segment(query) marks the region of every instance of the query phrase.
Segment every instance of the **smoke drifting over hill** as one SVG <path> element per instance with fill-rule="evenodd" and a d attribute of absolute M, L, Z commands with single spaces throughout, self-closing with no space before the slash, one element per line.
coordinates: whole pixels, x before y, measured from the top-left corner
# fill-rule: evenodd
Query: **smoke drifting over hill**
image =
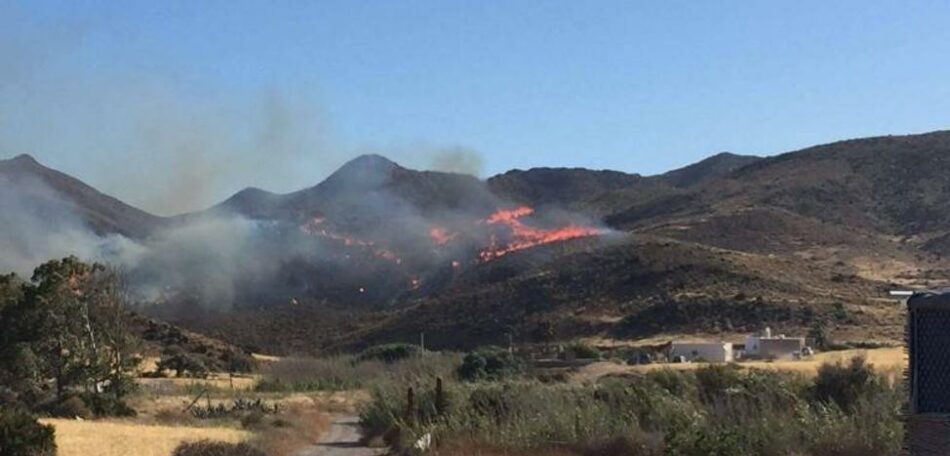
<path fill-rule="evenodd" d="M 4 214 L 0 231 L 0 246 L 11 253 L 0 260 L 0 270 L 13 270 L 26 276 L 33 267 L 49 259 L 73 254 L 87 260 L 108 262 L 125 271 L 139 297 L 148 302 L 185 301 L 220 309 L 242 304 L 266 304 L 328 299 L 335 302 L 355 301 L 374 306 L 395 302 L 403 297 L 439 289 L 450 284 L 456 275 L 470 267 L 537 245 L 594 236 L 604 232 L 587 219 L 571 213 L 549 210 L 537 215 L 532 208 L 515 205 L 491 193 L 483 181 L 461 174 L 410 170 L 379 156 L 364 156 L 351 161 L 319 185 L 289 194 L 240 194 L 211 210 L 173 218 L 157 219 L 143 231 L 120 225 L 96 228 L 90 221 L 114 216 L 95 214 L 104 207 L 112 207 L 115 214 L 134 210 L 65 175 L 48 169 L 26 156 L 0 163 L 0 177 L 7 176 L 0 205 Z"/>
<path fill-rule="evenodd" d="M 0 274 L 12 271 L 28 277 L 35 266 L 49 259 L 75 255 L 85 258 L 105 259 L 109 252 L 123 252 L 135 250 L 134 243 L 119 235 L 98 236 L 83 225 L 71 208 L 43 183 L 32 179 L 14 183 L 0 175 L 0 226 Z"/>
<path fill-rule="evenodd" d="M 240 89 L 195 80 L 166 58 L 136 54 L 109 68 L 83 62 L 90 43 L 117 32 L 101 24 L 62 19 L 39 20 L 24 13 L 15 4 L 0 4 L 0 30 L 4 30 L 0 46 L 0 157 L 28 152 L 41 158 L 58 157 L 57 165 L 72 170 L 105 191 L 153 213 L 167 216 L 204 209 L 247 185 L 285 193 L 311 185 L 360 152 L 336 136 L 320 102 L 319 86 L 310 82 L 295 84 L 282 82 Z M 466 147 L 414 146 L 390 146 L 378 150 L 413 166 L 476 174 L 481 170 L 481 156 Z"/>

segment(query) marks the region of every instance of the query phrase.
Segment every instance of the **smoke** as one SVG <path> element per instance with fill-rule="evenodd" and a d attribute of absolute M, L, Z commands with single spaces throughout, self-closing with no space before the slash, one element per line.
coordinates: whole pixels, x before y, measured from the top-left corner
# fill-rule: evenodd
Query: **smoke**
<path fill-rule="evenodd" d="M 214 83 L 176 70 L 159 56 L 106 56 L 105 60 L 90 57 L 89 42 L 117 39 L 103 25 L 36 21 L 6 2 L 0 4 L 0 156 L 15 151 L 56 158 L 53 167 L 69 171 L 107 193 L 154 213 L 169 215 L 206 208 L 248 185 L 283 193 L 313 186 L 358 151 L 339 142 L 332 134 L 313 88 L 289 85 L 275 87 Z M 236 302 L 262 302 L 305 296 L 348 302 L 366 291 L 367 299 L 392 300 L 415 286 L 415 281 L 451 280 L 454 262 L 473 261 L 492 235 L 490 227 L 476 222 L 502 204 L 477 179 L 427 175 L 422 182 L 401 181 L 386 189 L 389 167 L 354 173 L 340 194 L 283 206 L 288 213 L 260 220 L 219 212 L 164 220 L 168 224 L 145 240 L 100 234 L 66 197 L 36 180 L 0 181 L 0 271 L 13 271 L 28 276 L 34 267 L 52 258 L 75 255 L 86 260 L 112 263 L 127 272 L 135 289 L 147 300 L 161 300 L 184 296 L 207 306 L 226 308 Z M 374 150 L 410 167 L 481 176 L 484 161 L 478 152 L 467 147 L 417 144 Z M 331 217 L 309 234 L 300 229 L 304 219 L 324 215 Z M 429 235 L 434 226 L 456 239 L 449 245 L 435 245 Z"/>
<path fill-rule="evenodd" d="M 436 171 L 440 171 L 467 174 L 475 176 L 480 176 L 482 172 L 484 164 L 484 159 L 479 153 L 472 149 L 461 147 L 454 147 L 432 151 L 428 168 Z"/>
<path fill-rule="evenodd" d="M 187 221 L 159 231 L 147 240 L 135 241 L 117 234 L 99 235 L 80 217 L 75 206 L 40 180 L 27 176 L 18 175 L 15 181 L 5 176 L 0 178 L 0 241 L 0 273 L 14 272 L 28 278 L 35 267 L 49 260 L 73 255 L 85 260 L 112 264 L 125 272 L 139 298 L 148 301 L 161 301 L 169 294 L 187 294 L 203 305 L 225 309 L 238 300 L 238 293 L 242 286 L 257 283 L 273 283 L 282 262 L 296 258 L 319 255 L 319 251 L 306 245 L 300 235 L 282 233 L 277 223 L 251 220 L 236 215 L 222 214 L 192 218 Z"/>
<path fill-rule="evenodd" d="M 32 153 L 133 205 L 163 216 L 207 208 L 248 185 L 283 193 L 312 185 L 348 156 L 330 135 L 323 112 L 315 101 L 316 91 L 305 85 L 262 83 L 238 89 L 185 72 L 175 63 L 160 56 L 105 56 L 113 64 L 105 65 L 89 55 L 103 39 L 120 40 L 110 24 L 77 23 L 75 19 L 38 19 L 10 3 L 0 2 L 0 154 Z"/>
<path fill-rule="evenodd" d="M 127 263 L 143 252 L 143 248 L 131 240 L 119 235 L 98 236 L 77 217 L 73 208 L 58 195 L 38 180 L 26 178 L 13 182 L 5 177 L 0 177 L 0 232 L 0 273 L 13 272 L 28 277 L 36 266 L 50 259 L 74 255 L 91 260 L 118 263 Z"/>

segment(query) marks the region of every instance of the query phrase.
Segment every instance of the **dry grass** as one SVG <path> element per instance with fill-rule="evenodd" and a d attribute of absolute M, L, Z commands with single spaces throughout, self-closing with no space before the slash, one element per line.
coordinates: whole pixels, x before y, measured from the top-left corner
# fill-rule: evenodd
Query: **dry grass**
<path fill-rule="evenodd" d="M 330 426 L 330 419 L 328 415 L 310 406 L 296 405 L 287 408 L 275 418 L 281 421 L 264 422 L 254 430 L 258 432 L 254 442 L 270 456 L 289 456 L 298 454 L 302 450 L 313 445 Z"/>
<path fill-rule="evenodd" d="M 508 448 L 494 448 L 480 443 L 462 442 L 451 442 L 446 445 L 438 447 L 429 454 L 432 456 L 536 456 L 540 454 L 547 456 L 576 456 L 579 454 L 565 450 L 545 449 L 543 453 L 533 450 L 516 450 Z"/>
<path fill-rule="evenodd" d="M 190 378 L 141 378 L 136 381 L 146 390 L 157 390 L 172 391 L 176 389 L 181 389 L 198 386 L 224 390 L 228 390 L 232 389 L 232 384 L 234 390 L 250 390 L 255 386 L 260 377 L 252 374 L 235 374 L 232 378 L 226 373 L 212 373 L 209 377 L 204 379 Z"/>
<path fill-rule="evenodd" d="M 230 442 L 239 442 L 249 439 L 253 434 L 238 429 L 215 427 L 194 428 L 190 427 L 144 425 L 126 421 L 78 421 L 63 419 L 42 419 L 42 423 L 51 424 L 56 428 L 56 440 L 59 456 L 169 456 L 176 446 L 183 442 L 207 439 Z"/>
<path fill-rule="evenodd" d="M 907 366 L 907 357 L 903 348 L 882 348 L 862 350 L 859 349 L 820 353 L 806 360 L 784 360 L 771 362 L 761 361 L 742 362 L 737 364 L 743 367 L 796 372 L 810 378 L 816 375 L 819 367 L 825 363 L 845 362 L 856 356 L 862 356 L 878 370 L 890 376 L 899 376 Z M 674 364 L 662 363 L 631 366 L 607 362 L 601 362 L 592 364 L 581 369 L 570 378 L 575 381 L 591 381 L 605 375 L 634 372 L 646 372 L 658 369 L 691 370 L 708 365 L 707 363 L 690 363 Z"/>

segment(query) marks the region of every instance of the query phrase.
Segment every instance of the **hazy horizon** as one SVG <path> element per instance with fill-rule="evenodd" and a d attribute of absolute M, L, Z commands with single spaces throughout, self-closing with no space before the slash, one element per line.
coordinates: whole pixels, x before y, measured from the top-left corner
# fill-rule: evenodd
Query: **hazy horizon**
<path fill-rule="evenodd" d="M 0 15 L 0 158 L 26 153 L 109 194 L 154 213 L 170 214 L 202 209 L 250 185 L 280 194 L 314 185 L 353 156 L 376 152 L 408 167 L 466 172 L 485 177 L 512 169 L 548 166 L 608 169 L 651 175 L 688 165 L 719 152 L 766 156 L 843 139 L 933 131 L 950 127 L 950 66 L 936 58 L 950 50 L 950 33 L 942 22 L 950 6 L 937 2 L 808 2 L 783 5 L 740 2 L 636 4 L 604 1 L 594 8 L 572 4 L 516 4 L 501 8 L 474 2 L 398 2 L 374 4 L 333 1 L 277 5 L 261 2 L 97 2 L 80 6 L 59 0 L 4 2 Z"/>

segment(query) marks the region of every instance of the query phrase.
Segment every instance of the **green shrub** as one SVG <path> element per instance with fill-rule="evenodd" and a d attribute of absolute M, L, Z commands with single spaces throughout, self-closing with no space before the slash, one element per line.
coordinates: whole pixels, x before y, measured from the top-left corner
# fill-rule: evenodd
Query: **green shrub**
<path fill-rule="evenodd" d="M 121 399 L 108 394 L 83 393 L 81 397 L 83 401 L 89 408 L 96 417 L 133 417 L 137 415 L 137 412 Z"/>
<path fill-rule="evenodd" d="M 189 443 L 181 443 L 174 451 L 172 456 L 268 456 L 264 452 L 246 443 L 235 443 L 216 442 L 208 440 L 201 440 L 201 441 Z"/>
<path fill-rule="evenodd" d="M 224 355 L 228 371 L 234 373 L 249 373 L 254 371 L 257 369 L 258 365 L 257 361 L 251 356 L 245 353 L 234 351 L 229 351 Z"/>
<path fill-rule="evenodd" d="M 601 359 L 601 353 L 597 348 L 581 343 L 575 343 L 565 348 L 565 355 L 572 356 L 577 359 Z"/>
<path fill-rule="evenodd" d="M 713 364 L 696 369 L 695 375 L 699 399 L 705 403 L 710 403 L 726 394 L 728 390 L 741 384 L 740 376 L 741 378 L 740 368 L 731 364 L 727 365 Z"/>
<path fill-rule="evenodd" d="M 505 381 L 477 382 L 448 382 L 445 387 L 449 405 L 439 414 L 433 412 L 431 389 L 427 383 L 411 382 L 374 389 L 371 400 L 361 407 L 361 420 L 370 438 L 381 437 L 398 449 L 428 432 L 441 445 L 496 449 L 499 454 L 543 454 L 704 456 L 708 455 L 807 456 L 897 455 L 903 437 L 900 413 L 905 394 L 899 387 L 874 379 L 872 388 L 856 388 L 846 409 L 832 399 L 816 400 L 816 391 L 825 379 L 809 380 L 795 373 L 714 365 L 692 371 L 657 370 L 649 373 L 606 377 L 595 383 L 544 383 L 523 378 Z M 414 411 L 407 415 L 406 387 L 412 385 L 416 394 Z"/>
<path fill-rule="evenodd" d="M 853 357 L 847 365 L 840 363 L 822 365 L 819 369 L 813 388 L 815 399 L 825 402 L 833 402 L 842 408 L 848 410 L 855 406 L 859 398 L 866 397 L 874 391 L 880 389 L 882 380 L 873 370 L 872 366 L 866 363 L 864 357 Z"/>
<path fill-rule="evenodd" d="M 697 388 L 694 375 L 689 375 L 681 371 L 667 368 L 648 371 L 646 377 L 656 383 L 672 395 L 684 398 L 692 398 L 696 396 L 697 392 Z"/>
<path fill-rule="evenodd" d="M 7 456 L 53 456 L 57 453 L 54 437 L 54 427 L 47 425 L 42 425 L 31 415 L 26 411 L 20 408 L 5 406 L 0 406 L 0 455 Z"/>
<path fill-rule="evenodd" d="M 499 347 L 484 347 L 467 354 L 463 359 L 462 363 L 456 371 L 459 378 L 465 381 L 490 380 L 498 380 L 514 376 L 523 371 L 523 366 L 522 362 L 506 350 Z"/>
<path fill-rule="evenodd" d="M 410 344 L 387 344 L 383 345 L 379 345 L 368 348 L 358 355 L 356 361 L 361 362 L 373 360 L 380 361 L 387 363 L 391 363 L 409 358 L 410 357 L 419 355 L 422 351 L 419 346 Z"/>

